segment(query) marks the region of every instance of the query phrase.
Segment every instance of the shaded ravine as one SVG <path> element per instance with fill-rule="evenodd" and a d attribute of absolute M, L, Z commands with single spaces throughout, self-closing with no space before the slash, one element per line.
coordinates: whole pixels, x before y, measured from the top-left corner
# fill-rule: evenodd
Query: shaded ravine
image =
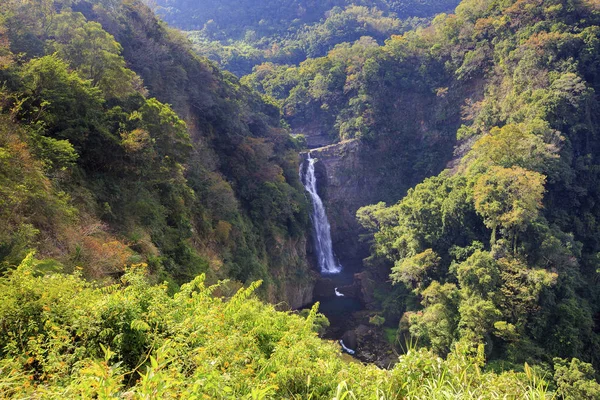
<path fill-rule="evenodd" d="M 311 218 L 313 225 L 313 233 L 314 245 L 319 271 L 327 284 L 322 286 L 314 299 L 320 303 L 320 312 L 327 316 L 331 324 L 328 333 L 331 339 L 335 339 L 343 334 L 346 322 L 350 320 L 352 313 L 362 309 L 362 305 L 358 299 L 345 295 L 339 291 L 337 287 L 351 285 L 353 281 L 353 274 L 345 271 L 334 255 L 331 237 L 331 229 L 323 202 L 318 192 L 317 181 L 315 170 L 316 159 L 312 158 L 309 151 L 300 168 L 300 178 L 307 192 L 310 196 L 313 207 Z M 354 349 L 347 349 L 351 354 Z"/>

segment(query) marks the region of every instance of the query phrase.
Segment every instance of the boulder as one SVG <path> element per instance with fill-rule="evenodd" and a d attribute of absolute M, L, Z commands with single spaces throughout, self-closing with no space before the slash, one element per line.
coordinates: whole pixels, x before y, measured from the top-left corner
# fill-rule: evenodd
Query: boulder
<path fill-rule="evenodd" d="M 321 298 L 325 298 L 335 296 L 335 285 L 333 281 L 329 278 L 324 278 L 320 277 L 317 281 L 314 288 L 314 297 L 317 299 Z"/>

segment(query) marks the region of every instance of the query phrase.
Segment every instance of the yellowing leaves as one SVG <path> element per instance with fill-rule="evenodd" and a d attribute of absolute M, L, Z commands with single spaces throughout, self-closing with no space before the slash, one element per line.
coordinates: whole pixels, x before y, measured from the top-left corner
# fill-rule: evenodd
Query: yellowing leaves
<path fill-rule="evenodd" d="M 493 230 L 492 237 L 494 243 L 496 229 L 500 227 L 507 230 L 512 239 L 516 240 L 517 233 L 522 230 L 537 217 L 539 210 L 542 206 L 542 201 L 544 190 L 545 176 L 536 172 L 526 170 L 520 167 L 505 168 L 501 167 L 492 167 L 489 171 L 479 177 L 474 188 L 474 194 L 475 208 L 479 214 L 483 216 L 485 224 Z"/>

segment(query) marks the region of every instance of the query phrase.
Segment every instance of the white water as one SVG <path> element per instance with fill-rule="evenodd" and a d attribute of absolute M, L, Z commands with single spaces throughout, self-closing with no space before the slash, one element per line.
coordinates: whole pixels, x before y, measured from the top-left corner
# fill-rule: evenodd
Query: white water
<path fill-rule="evenodd" d="M 344 294 L 338 291 L 338 288 L 334 288 L 335 294 L 338 297 L 344 297 Z"/>
<path fill-rule="evenodd" d="M 323 203 L 317 191 L 315 171 L 315 159 L 312 159 L 309 152 L 307 160 L 308 164 L 303 181 L 305 188 L 310 195 L 312 200 L 313 208 L 312 218 L 315 234 L 315 245 L 320 269 L 322 274 L 336 274 L 342 271 L 342 267 L 335 260 L 332 248 L 331 231 Z"/>
<path fill-rule="evenodd" d="M 353 355 L 355 354 L 355 351 L 345 346 L 343 340 L 339 340 L 339 342 L 344 351 L 345 351 L 350 354 Z"/>

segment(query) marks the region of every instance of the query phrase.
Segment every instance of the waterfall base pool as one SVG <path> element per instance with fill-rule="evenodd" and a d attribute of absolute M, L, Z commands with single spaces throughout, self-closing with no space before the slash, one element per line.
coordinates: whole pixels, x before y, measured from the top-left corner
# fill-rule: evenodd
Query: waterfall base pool
<path fill-rule="evenodd" d="M 355 296 L 359 296 L 354 285 L 354 272 L 359 272 L 356 265 L 349 264 L 349 268 L 344 270 L 338 275 L 324 275 L 315 293 L 315 302 L 320 302 L 319 311 L 328 318 L 330 325 L 322 337 L 336 342 L 340 345 L 340 350 L 344 352 L 346 356 L 365 363 L 372 363 L 382 368 L 390 368 L 397 360 L 397 354 L 392 343 L 387 340 L 383 327 L 372 325 L 369 320 L 372 315 L 378 313 L 373 310 L 367 310 L 362 302 Z M 342 296 L 336 295 L 336 287 L 340 293 L 347 292 Z M 341 339 L 347 346 L 347 350 L 342 346 Z"/>
<path fill-rule="evenodd" d="M 315 297 L 315 302 L 320 302 L 319 312 L 325 315 L 330 321 L 330 326 L 325 335 L 327 339 L 339 340 L 345 331 L 353 328 L 355 324 L 353 318 L 353 314 L 364 309 L 364 307 L 360 300 L 351 296 L 337 296 L 334 288 L 339 288 L 353 284 L 353 273 L 350 271 L 343 271 L 336 275 L 327 275 L 326 278 L 332 281 L 332 288 L 331 293 L 323 293 Z"/>

